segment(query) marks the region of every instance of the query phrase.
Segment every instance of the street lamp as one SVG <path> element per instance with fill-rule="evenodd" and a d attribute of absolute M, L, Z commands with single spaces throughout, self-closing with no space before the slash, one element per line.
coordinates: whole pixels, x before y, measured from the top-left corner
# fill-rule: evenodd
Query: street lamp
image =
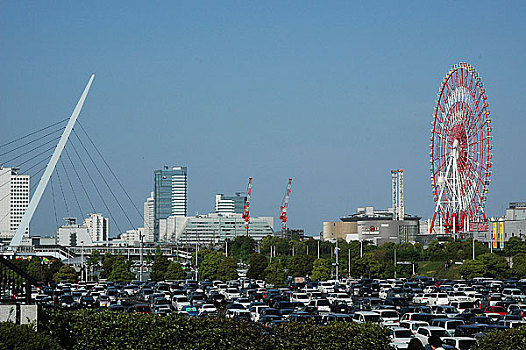
<path fill-rule="evenodd" d="M 84 241 L 82 240 L 80 241 L 81 245 L 81 282 L 85 281 L 84 280 Z"/>
<path fill-rule="evenodd" d="M 140 266 L 139 281 L 142 282 L 143 280 L 143 251 L 144 235 L 141 233 L 139 233 L 140 237 Z"/>

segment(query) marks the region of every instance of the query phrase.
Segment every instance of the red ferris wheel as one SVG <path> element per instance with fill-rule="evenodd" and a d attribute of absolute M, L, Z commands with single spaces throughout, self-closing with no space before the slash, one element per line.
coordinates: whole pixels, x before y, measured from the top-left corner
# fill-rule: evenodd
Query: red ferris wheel
<path fill-rule="evenodd" d="M 445 76 L 439 91 L 432 123 L 430 153 L 430 164 L 432 192 L 436 205 L 430 232 L 432 232 L 438 214 L 440 222 L 440 226 L 444 228 L 446 233 L 455 233 L 471 231 L 471 224 L 487 221 L 484 211 L 491 176 L 492 158 L 492 142 L 490 113 L 483 83 L 478 73 L 473 66 L 464 62 L 454 65 Z"/>

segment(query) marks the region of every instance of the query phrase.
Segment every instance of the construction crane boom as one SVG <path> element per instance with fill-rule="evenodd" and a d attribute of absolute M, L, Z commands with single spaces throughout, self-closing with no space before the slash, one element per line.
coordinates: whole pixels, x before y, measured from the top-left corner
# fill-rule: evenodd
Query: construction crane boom
<path fill-rule="evenodd" d="M 287 212 L 288 206 L 291 190 L 292 178 L 289 178 L 288 183 L 285 194 L 280 207 L 280 215 L 279 217 L 282 223 L 282 231 L 284 232 L 286 229 L 286 223 L 288 218 L 287 216 Z"/>
<path fill-rule="evenodd" d="M 247 235 L 248 235 L 249 231 L 250 213 L 250 203 L 252 187 L 252 182 L 253 178 L 249 176 L 249 180 L 247 190 L 247 196 L 246 201 L 244 207 L 243 218 L 245 221 L 245 227 Z"/>

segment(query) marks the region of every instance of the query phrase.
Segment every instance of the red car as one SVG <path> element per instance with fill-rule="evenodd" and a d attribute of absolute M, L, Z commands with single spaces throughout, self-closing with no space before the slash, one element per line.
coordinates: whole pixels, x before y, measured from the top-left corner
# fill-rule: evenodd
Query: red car
<path fill-rule="evenodd" d="M 484 313 L 495 313 L 503 316 L 508 314 L 508 313 L 504 307 L 500 306 L 489 306 L 484 309 Z"/>

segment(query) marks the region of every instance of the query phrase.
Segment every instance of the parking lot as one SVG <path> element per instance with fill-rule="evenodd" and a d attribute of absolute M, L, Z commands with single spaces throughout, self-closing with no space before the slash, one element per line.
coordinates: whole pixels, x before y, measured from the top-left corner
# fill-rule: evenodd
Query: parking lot
<path fill-rule="evenodd" d="M 468 349 L 479 339 L 492 330 L 519 327 L 526 324 L 525 320 L 526 304 L 524 306 L 526 281 L 483 279 L 447 281 L 421 277 L 412 280 L 400 279 L 355 279 L 297 283 L 291 282 L 285 288 L 274 288 L 263 281 L 243 279 L 228 281 L 198 281 L 190 280 L 118 284 L 110 282 L 72 284 L 62 283 L 33 290 L 32 298 L 43 307 L 68 309 L 97 308 L 119 312 L 135 312 L 162 315 L 175 313 L 188 317 L 224 317 L 258 323 L 270 333 L 274 327 L 287 322 L 310 322 L 322 325 L 332 322 L 378 323 L 388 328 L 394 347 L 401 349 L 407 348 L 409 340 L 416 337 L 425 345 L 430 335 L 437 335 L 443 340 L 445 349 Z"/>

